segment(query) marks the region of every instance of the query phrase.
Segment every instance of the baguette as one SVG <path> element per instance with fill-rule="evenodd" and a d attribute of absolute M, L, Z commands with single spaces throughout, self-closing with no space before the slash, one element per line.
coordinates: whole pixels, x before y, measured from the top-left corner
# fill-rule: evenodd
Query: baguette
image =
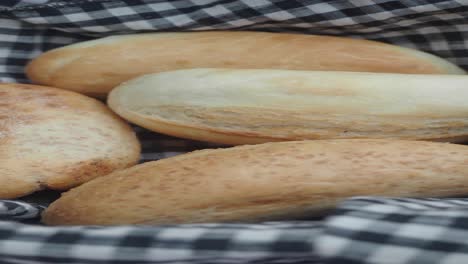
<path fill-rule="evenodd" d="M 116 170 L 126 168 L 136 164 L 139 160 L 140 146 L 135 134 L 127 123 L 116 115 L 102 103 L 94 99 L 72 92 L 49 87 L 19 84 L 0 84 L 0 199 L 17 198 L 42 189 L 66 190 L 96 177 L 105 175 Z"/>
<path fill-rule="evenodd" d="M 192 68 L 253 68 L 307 70 L 324 70 L 432 74 L 464 74 L 463 70 L 448 61 L 424 52 L 373 41 L 339 37 L 293 34 L 257 32 L 222 32 L 162 33 L 136 34 L 115 36 L 74 44 L 47 52 L 32 61 L 27 67 L 26 72 L 29 78 L 36 83 L 63 88 L 98 97 L 105 97 L 110 90 L 122 82 L 144 74 Z"/>
<path fill-rule="evenodd" d="M 468 139 L 468 75 L 427 75 L 343 72 L 317 72 L 273 70 L 197 69 L 146 75 L 127 82 L 114 89 L 108 97 L 108 104 L 119 115 L 132 122 L 153 131 L 184 138 L 234 145 L 293 140 L 349 138 L 390 138 L 460 142 Z"/>
<path fill-rule="evenodd" d="M 258 221 L 291 219 L 315 215 L 322 210 L 332 208 L 339 202 L 348 197 L 368 195 L 398 197 L 439 197 L 468 195 L 468 146 L 421 141 L 387 140 L 332 140 L 281 142 L 241 146 L 224 149 L 198 151 L 162 160 L 142 164 L 98 178 L 73 189 L 51 204 L 44 212 L 42 222 L 49 225 L 98 225 L 143 224 L 147 225 L 219 222 Z"/>

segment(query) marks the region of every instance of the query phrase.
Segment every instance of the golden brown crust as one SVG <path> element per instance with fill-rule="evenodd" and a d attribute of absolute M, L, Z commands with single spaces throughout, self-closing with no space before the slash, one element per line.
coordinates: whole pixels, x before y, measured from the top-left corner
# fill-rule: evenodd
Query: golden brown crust
<path fill-rule="evenodd" d="M 367 73 L 261 70 L 193 69 L 147 75 L 127 82 L 114 89 L 108 97 L 108 104 L 119 115 L 134 123 L 151 130 L 179 137 L 233 145 L 292 140 L 345 138 L 392 138 L 443 141 L 459 141 L 468 139 L 468 106 L 464 99 L 468 94 L 466 87 L 468 76 Z"/>
<path fill-rule="evenodd" d="M 20 84 L 0 84 L 0 198 L 16 198 L 44 188 L 63 190 L 71 188 L 96 177 L 105 175 L 113 171 L 135 165 L 139 159 L 140 151 L 140 146 L 135 134 L 127 123 L 111 111 L 102 103 L 94 99 L 72 92 L 49 87 Z"/>
<path fill-rule="evenodd" d="M 255 32 L 224 32 L 161 33 L 115 36 L 77 44 L 53 50 L 41 55 L 29 64 L 26 71 L 29 78 L 37 83 L 63 88 L 95 96 L 104 96 L 114 87 L 122 82 L 143 74 L 191 68 L 229 68 L 317 70 L 383 72 L 429 74 L 464 74 L 463 70 L 445 60 L 423 52 L 372 41 L 338 37 L 294 34 Z"/>
<path fill-rule="evenodd" d="M 348 197 L 366 195 L 424 197 L 435 197 L 465 195 L 468 191 L 468 147 L 460 145 L 419 141 L 379 140 L 320 140 L 314 141 L 280 142 L 236 147 L 224 149 L 199 151 L 154 162 L 149 162 L 93 180 L 66 193 L 49 207 L 43 215 L 43 222 L 49 225 L 79 225 L 160 224 L 287 219 L 309 215 L 319 210 L 333 207 L 338 202 Z"/>

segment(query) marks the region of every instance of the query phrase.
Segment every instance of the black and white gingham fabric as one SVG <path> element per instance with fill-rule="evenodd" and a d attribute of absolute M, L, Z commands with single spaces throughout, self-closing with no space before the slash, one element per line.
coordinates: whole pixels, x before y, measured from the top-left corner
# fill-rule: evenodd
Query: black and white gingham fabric
<path fill-rule="evenodd" d="M 411 263 L 422 263 L 455 264 L 468 263 L 468 199 L 401 199 L 356 197 L 343 203 L 323 224 L 323 231 L 317 239 L 314 247 L 315 252 L 329 263 L 386 263 L 390 264 Z"/>
<path fill-rule="evenodd" d="M 162 263 L 230 264 L 235 263 L 319 263 L 312 249 L 313 240 L 320 230 L 319 225 L 313 222 L 299 222 L 251 224 L 208 224 L 148 227 L 123 226 L 113 227 L 49 227 L 30 225 L 9 221 L 0 221 L 0 263 Z"/>
<path fill-rule="evenodd" d="M 44 208 L 44 206 L 36 205 L 20 201 L 0 200 L 0 220 L 9 220 L 16 221 L 34 219 L 40 217 L 40 214 Z"/>
<path fill-rule="evenodd" d="M 367 197 L 358 197 L 346 201 L 322 221 L 291 221 L 276 223 L 242 224 L 211 224 L 147 227 L 124 226 L 108 228 L 102 227 L 47 227 L 39 225 L 38 220 L 43 207 L 21 201 L 0 201 L 0 263 L 270 263 L 468 263 L 468 199 L 398 199 Z M 250 30 L 335 35 L 376 40 L 430 52 L 447 59 L 468 70 L 468 0 L 418 0 L 345 0 L 320 1 L 316 0 L 169 0 L 0 0 L 0 82 L 28 82 L 24 74 L 24 66 L 30 60 L 45 51 L 69 44 L 109 35 L 144 32 L 219 30 Z M 212 146 L 206 143 L 183 140 L 161 135 L 135 127 L 143 146 L 142 163 Z"/>

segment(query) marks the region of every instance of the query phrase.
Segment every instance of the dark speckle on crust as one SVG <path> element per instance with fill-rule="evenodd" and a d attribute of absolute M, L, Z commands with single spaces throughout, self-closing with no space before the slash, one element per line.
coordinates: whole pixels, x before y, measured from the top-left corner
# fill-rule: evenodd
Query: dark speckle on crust
<path fill-rule="evenodd" d="M 58 96 L 58 94 L 54 92 L 47 92 L 43 93 L 43 96 L 49 97 L 53 97 Z"/>
<path fill-rule="evenodd" d="M 63 105 L 61 105 L 57 103 L 49 102 L 51 103 L 46 103 L 46 106 L 52 108 L 58 108 L 62 106 Z"/>

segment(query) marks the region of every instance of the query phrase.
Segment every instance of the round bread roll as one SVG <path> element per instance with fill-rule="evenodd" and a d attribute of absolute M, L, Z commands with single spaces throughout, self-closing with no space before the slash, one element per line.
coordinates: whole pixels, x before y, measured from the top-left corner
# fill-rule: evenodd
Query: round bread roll
<path fill-rule="evenodd" d="M 427 75 L 376 73 L 294 71 L 280 70 L 199 69 L 192 69 L 146 75 L 126 82 L 114 89 L 108 97 L 108 104 L 119 115 L 132 122 L 148 129 L 173 136 L 233 145 L 292 140 L 350 138 L 389 138 L 446 141 L 456 142 L 468 140 L 468 85 L 468 75 Z"/>
<path fill-rule="evenodd" d="M 139 160 L 140 146 L 135 134 L 127 123 L 112 112 L 102 103 L 94 99 L 72 92 L 49 87 L 20 84 L 0 84 L 0 198 L 4 199 L 20 197 L 39 190 L 46 189 L 65 190 L 83 183 L 96 177 L 105 175 L 119 169 L 123 169 L 136 164 Z"/>
<path fill-rule="evenodd" d="M 346 197 L 367 195 L 418 197 L 438 197 L 468 194 L 468 146 L 420 141 L 378 140 L 319 140 L 314 141 L 280 142 L 243 146 L 214 150 L 203 150 L 166 159 L 142 164 L 88 182 L 64 194 L 44 211 L 42 221 L 49 225 L 177 224 L 186 223 L 246 221 L 293 219 L 316 214 L 320 210 L 331 208 Z"/>
<path fill-rule="evenodd" d="M 254 32 L 217 32 L 154 33 L 113 36 L 75 44 L 49 51 L 34 59 L 27 67 L 27 76 L 36 83 L 72 90 L 94 96 L 105 97 L 110 90 L 122 82 L 143 74 L 192 68 L 239 68 L 309 70 L 323 70 L 428 74 L 464 74 L 463 70 L 448 61 L 430 54 L 415 50 L 373 41 L 339 37 L 297 34 Z"/>

